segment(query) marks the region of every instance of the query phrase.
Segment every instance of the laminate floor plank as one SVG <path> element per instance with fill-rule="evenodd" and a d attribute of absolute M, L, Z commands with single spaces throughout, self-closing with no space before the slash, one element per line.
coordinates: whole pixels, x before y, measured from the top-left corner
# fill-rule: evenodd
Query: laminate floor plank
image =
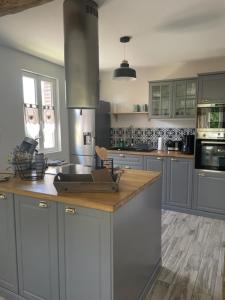
<path fill-rule="evenodd" d="M 146 299 L 147 300 L 155 300 L 164 299 L 167 293 L 169 288 L 169 284 L 165 282 L 163 282 L 159 280 L 157 280 L 154 285 L 154 287 L 151 291 Z"/>
<path fill-rule="evenodd" d="M 213 219 L 164 210 L 162 214 L 162 268 L 155 283 L 146 300 L 223 300 L 224 268 L 225 232 L 225 221 Z"/>

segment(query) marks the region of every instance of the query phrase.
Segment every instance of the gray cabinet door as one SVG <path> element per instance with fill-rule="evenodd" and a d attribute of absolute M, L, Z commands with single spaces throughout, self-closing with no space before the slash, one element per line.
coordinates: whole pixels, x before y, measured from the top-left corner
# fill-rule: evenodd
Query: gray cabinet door
<path fill-rule="evenodd" d="M 108 156 L 109 158 L 113 158 L 113 163 L 115 167 L 118 167 L 132 169 L 144 169 L 144 167 L 143 156 L 139 155 L 130 155 L 122 153 L 120 154 L 109 154 Z"/>
<path fill-rule="evenodd" d="M 193 194 L 193 159 L 184 159 L 170 158 L 168 162 L 167 184 L 168 190 L 167 204 L 169 205 L 181 207 L 190 208 L 191 206 Z"/>
<path fill-rule="evenodd" d="M 110 218 L 109 214 L 92 209 L 70 206 L 61 203 L 59 206 L 59 223 L 60 277 L 60 300 L 85 300 L 89 299 L 94 300 L 111 300 L 111 278 L 110 269 L 111 259 L 110 240 L 111 236 L 110 229 Z"/>
<path fill-rule="evenodd" d="M 166 200 L 167 182 L 167 171 L 166 173 L 167 168 L 166 163 L 167 163 L 167 159 L 164 157 L 151 157 L 145 156 L 144 158 L 144 162 L 145 170 L 150 170 L 157 171 L 161 172 L 162 176 L 162 204 L 164 204 Z"/>
<path fill-rule="evenodd" d="M 170 118 L 172 113 L 172 85 L 172 81 L 162 81 L 160 82 L 150 82 L 149 87 L 149 114 L 150 118 L 154 119 L 161 118 Z"/>
<path fill-rule="evenodd" d="M 199 84 L 198 91 L 199 89 L 198 99 L 198 103 L 225 103 L 225 73 L 216 73 L 212 74 L 203 74 L 199 76 L 199 81 L 198 79 Z"/>
<path fill-rule="evenodd" d="M 225 214 L 225 200 L 224 196 L 225 182 L 225 175 L 221 172 L 209 172 L 200 170 L 196 170 L 195 175 L 195 183 L 194 202 L 195 208 L 200 210 L 222 214 Z"/>
<path fill-rule="evenodd" d="M 191 78 L 189 79 L 179 80 L 175 80 L 173 83 L 173 117 L 176 118 L 195 118 L 196 113 L 197 91 L 197 79 L 195 78 Z"/>
<path fill-rule="evenodd" d="M 22 297 L 29 300 L 55 300 L 59 299 L 58 266 L 58 254 L 57 231 L 57 205 L 54 201 L 44 202 L 32 198 L 15 195 L 16 215 L 17 239 L 18 268 L 19 274 L 19 292 Z"/>
<path fill-rule="evenodd" d="M 14 217 L 14 213 L 13 194 L 7 194 L 0 192 L 0 286 L 9 290 L 16 293 L 18 292 L 17 268 L 16 255 L 15 230 Z"/>

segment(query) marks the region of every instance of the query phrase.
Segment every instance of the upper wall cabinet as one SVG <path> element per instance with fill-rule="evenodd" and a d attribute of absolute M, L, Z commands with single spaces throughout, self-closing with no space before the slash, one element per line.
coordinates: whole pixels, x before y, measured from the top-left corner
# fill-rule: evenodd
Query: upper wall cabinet
<path fill-rule="evenodd" d="M 194 118 L 195 116 L 196 109 L 197 89 L 197 79 L 193 78 L 194 79 L 178 80 L 174 81 L 173 84 L 173 117 L 176 118 Z"/>
<path fill-rule="evenodd" d="M 163 82 L 151 83 L 150 81 L 150 102 L 149 100 L 150 116 L 152 118 L 170 118 L 172 113 L 172 105 L 171 107 L 172 99 L 172 81 L 167 81 L 169 82 L 161 81 Z"/>
<path fill-rule="evenodd" d="M 225 72 L 221 73 L 200 74 L 199 76 L 198 85 L 199 83 L 198 90 L 198 103 L 225 103 Z"/>
<path fill-rule="evenodd" d="M 177 80 L 154 82 L 150 82 L 150 95 L 149 100 L 150 114 L 150 118 L 162 118 L 160 119 L 169 118 L 195 118 L 195 111 L 197 95 L 197 78 L 189 78 L 187 79 Z"/>

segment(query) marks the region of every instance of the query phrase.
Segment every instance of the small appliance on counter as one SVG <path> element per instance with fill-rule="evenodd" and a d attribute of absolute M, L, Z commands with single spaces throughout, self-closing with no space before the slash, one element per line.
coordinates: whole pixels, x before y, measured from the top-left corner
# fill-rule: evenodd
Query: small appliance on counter
<path fill-rule="evenodd" d="M 194 149 L 195 139 L 195 135 L 191 134 L 186 134 L 185 136 L 184 134 L 182 149 L 181 147 L 181 152 L 182 152 L 186 154 L 194 154 Z"/>
<path fill-rule="evenodd" d="M 182 149 L 183 143 L 181 140 L 175 140 L 177 141 L 170 140 L 169 139 L 166 143 L 167 150 L 170 151 L 180 151 Z"/>

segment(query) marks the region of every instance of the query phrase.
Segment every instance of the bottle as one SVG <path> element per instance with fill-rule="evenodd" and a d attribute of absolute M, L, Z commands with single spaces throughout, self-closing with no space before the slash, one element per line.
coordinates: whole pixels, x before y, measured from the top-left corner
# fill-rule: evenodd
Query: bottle
<path fill-rule="evenodd" d="M 124 142 L 122 138 L 121 137 L 119 144 L 120 149 L 121 148 L 124 148 Z"/>
<path fill-rule="evenodd" d="M 162 149 L 162 141 L 163 143 L 162 137 L 159 137 L 158 140 L 158 150 L 161 151 Z"/>

